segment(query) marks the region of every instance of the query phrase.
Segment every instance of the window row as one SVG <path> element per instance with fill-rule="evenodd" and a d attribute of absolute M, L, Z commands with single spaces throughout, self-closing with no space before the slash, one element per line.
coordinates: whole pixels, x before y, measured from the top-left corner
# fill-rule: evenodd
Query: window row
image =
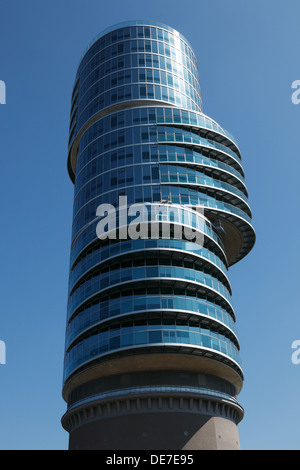
<path fill-rule="evenodd" d="M 207 208 L 219 210 L 242 218 L 251 224 L 251 216 L 241 209 L 222 200 L 222 196 L 218 195 L 214 198 L 202 192 L 185 187 L 162 185 L 150 185 L 134 186 L 114 191 L 110 191 L 99 196 L 87 203 L 74 215 L 72 234 L 72 239 L 74 239 L 78 232 L 87 224 L 93 221 L 96 217 L 96 211 L 98 206 L 102 204 L 111 204 L 118 208 L 119 196 L 126 195 L 128 204 L 132 204 L 142 202 L 156 202 L 167 201 L 174 204 L 197 206 Z"/>
<path fill-rule="evenodd" d="M 177 125 L 182 124 L 188 126 L 201 128 L 202 134 L 205 129 L 210 133 L 210 140 L 214 140 L 213 136 L 211 131 L 216 132 L 216 138 L 224 136 L 224 141 L 227 137 L 231 141 L 237 144 L 233 136 L 209 118 L 199 113 L 177 108 L 157 106 L 158 107 L 146 107 L 134 108 L 116 112 L 97 121 L 87 129 L 81 139 L 80 146 L 86 146 L 88 142 L 98 137 L 99 133 L 106 133 L 112 130 L 141 124 L 173 124 Z M 238 147 L 235 152 L 240 158 Z M 230 141 L 227 146 L 229 148 Z"/>
<path fill-rule="evenodd" d="M 233 159 L 232 163 L 237 169 L 241 168 L 240 160 L 239 156 L 235 152 L 225 145 L 213 140 L 207 138 L 201 137 L 195 133 L 188 130 L 178 128 L 169 126 L 158 125 L 158 142 L 172 142 L 198 145 L 208 147 L 220 152 L 225 155 L 223 156 L 223 160 L 226 164 L 229 160 L 229 163 Z"/>
<path fill-rule="evenodd" d="M 186 296 L 158 296 L 150 295 L 148 296 L 141 296 L 125 297 L 114 299 L 100 301 L 89 306 L 73 317 L 67 326 L 66 337 L 66 349 L 73 342 L 74 338 L 79 335 L 82 331 L 108 319 L 121 315 L 132 314 L 143 311 L 151 312 L 154 310 L 174 310 L 174 315 L 177 314 L 176 310 L 192 312 L 204 315 L 225 325 L 236 334 L 236 328 L 235 323 L 231 316 L 227 311 L 216 305 L 203 299 L 184 297 Z"/>
<path fill-rule="evenodd" d="M 151 28 L 152 34 L 146 34 L 141 36 L 136 34 L 136 30 L 128 28 L 125 36 L 117 38 L 117 41 L 109 41 L 109 35 L 105 35 L 95 43 L 88 51 L 81 62 L 76 75 L 86 75 L 99 61 L 101 55 L 101 60 L 106 60 L 114 55 L 120 54 L 123 52 L 133 50 L 142 50 L 155 52 L 160 47 L 164 54 L 174 57 L 174 54 L 180 54 L 185 62 L 190 64 L 191 67 L 197 67 L 197 62 L 194 54 L 189 46 L 177 36 L 171 34 L 165 37 L 163 31 L 159 29 Z M 132 44 L 135 49 L 131 49 Z"/>
<path fill-rule="evenodd" d="M 127 147 L 122 147 L 115 150 L 103 153 L 101 155 L 90 160 L 87 164 L 83 165 L 83 160 L 79 162 L 76 168 L 75 189 L 74 197 L 75 197 L 82 187 L 97 175 L 110 171 L 114 169 L 123 168 L 123 169 L 134 165 L 138 165 L 142 166 L 151 163 L 158 163 L 158 149 L 157 145 L 149 144 L 151 145 L 138 145 Z"/>
<path fill-rule="evenodd" d="M 80 153 L 81 144 L 78 149 L 76 171 L 80 172 L 81 168 L 98 155 L 99 155 L 112 149 L 116 149 L 122 147 L 126 147 L 126 153 L 133 153 L 134 148 L 129 148 L 133 145 L 141 144 L 150 142 L 156 144 L 157 140 L 157 127 L 153 125 L 154 126 L 134 126 L 114 131 L 101 135 L 86 145 Z M 82 141 L 82 146 L 85 144 Z"/>
<path fill-rule="evenodd" d="M 115 189 L 144 184 L 158 184 L 160 181 L 158 165 L 143 164 L 145 165 L 135 165 L 124 167 L 119 169 L 104 173 L 94 178 L 88 183 L 84 185 L 76 195 L 74 199 L 73 211 L 74 215 L 89 201 L 97 196 Z"/>
<path fill-rule="evenodd" d="M 78 148 L 77 161 L 77 167 L 76 171 L 80 172 L 82 168 L 96 156 L 115 148 L 122 147 L 126 147 L 137 144 L 150 142 L 154 144 L 166 142 L 173 142 L 177 144 L 193 144 L 203 148 L 206 153 L 213 153 L 214 160 L 216 158 L 215 154 L 218 153 L 218 158 L 222 160 L 226 165 L 230 164 L 239 171 L 243 172 L 237 156 L 232 150 L 222 144 L 206 138 L 200 137 L 198 135 L 188 131 L 165 126 L 145 125 L 136 125 L 105 133 L 101 132 L 101 125 L 90 130 L 89 134 L 84 134 L 80 141 Z"/>
<path fill-rule="evenodd" d="M 95 219 L 95 221 L 90 224 L 83 230 L 80 233 L 73 242 L 71 251 L 70 262 L 71 268 L 75 263 L 79 255 L 83 252 L 87 246 L 96 241 L 99 242 L 99 240 L 96 234 L 96 227 L 98 223 L 99 219 Z M 212 239 L 217 246 L 217 249 L 221 257 L 224 256 L 224 247 L 221 239 L 213 229 L 211 223 L 206 219 L 201 227 L 201 231 L 211 239 Z M 152 247 L 155 247 L 155 240 L 147 240 L 148 247 L 151 247 L 151 243 L 153 243 Z M 135 240 L 135 244 L 139 242 L 139 240 Z M 102 244 L 105 244 L 105 241 L 102 241 Z M 128 242 L 123 241 L 124 244 Z M 141 242 L 143 241 L 141 238 Z"/>
<path fill-rule="evenodd" d="M 189 167 L 195 168 L 196 167 L 203 167 L 210 170 L 223 170 L 227 173 L 229 173 L 228 177 L 232 180 L 232 176 L 236 177 L 235 183 L 243 192 L 247 197 L 247 191 L 244 183 L 244 179 L 240 173 L 232 167 L 220 161 L 210 158 L 203 156 L 201 152 L 197 152 L 191 149 L 181 147 L 173 145 L 164 145 L 158 146 L 159 152 L 158 161 L 162 163 L 170 163 L 183 164 Z M 223 178 L 225 179 L 227 175 L 222 173 Z"/>
<path fill-rule="evenodd" d="M 213 178 L 193 169 L 182 166 L 169 165 L 159 164 L 160 182 L 163 183 L 181 183 L 203 185 L 213 187 L 234 193 L 236 195 L 244 201 L 247 202 L 247 198 L 244 193 L 234 186 L 234 184 L 229 184 L 225 182 L 218 177 Z"/>
<path fill-rule="evenodd" d="M 84 132 L 80 139 L 78 146 L 78 155 L 80 155 L 87 145 L 102 135 L 118 130 L 123 130 L 129 127 L 151 124 L 156 126 L 156 108 L 134 108 L 116 112 L 97 120 Z"/>
<path fill-rule="evenodd" d="M 225 273 L 214 269 L 211 265 L 199 263 L 199 259 L 195 260 L 172 257 L 172 258 L 164 256 L 151 258 L 145 257 L 119 259 L 115 260 L 109 264 L 105 264 L 104 266 L 96 266 L 93 271 L 89 272 L 87 276 L 81 278 L 69 291 L 69 295 L 72 296 L 75 291 L 83 284 L 84 284 L 94 277 L 109 272 L 114 273 L 117 271 L 129 268 L 143 267 L 147 268 L 172 267 L 188 269 L 191 269 L 202 274 L 211 276 L 224 284 L 228 291 L 232 291 L 230 285 Z M 155 275 L 158 271 L 149 269 L 148 273 Z"/>
<path fill-rule="evenodd" d="M 227 269 L 220 257 L 210 250 L 196 245 L 192 242 L 174 239 L 165 239 L 151 240 L 140 239 L 136 240 L 131 240 L 114 243 L 104 246 L 100 244 L 92 251 L 86 254 L 71 270 L 69 280 L 69 292 L 71 292 L 78 280 L 91 269 L 106 260 L 115 256 L 122 255 L 127 253 L 156 248 L 166 248 L 174 250 L 180 250 L 195 254 L 195 256 L 200 257 L 214 264 L 226 275 Z M 152 264 L 159 264 L 157 259 L 157 263 L 151 260 Z"/>
<path fill-rule="evenodd" d="M 216 291 L 216 295 L 221 295 L 231 306 L 231 294 L 225 285 L 212 276 L 201 271 L 197 271 L 193 269 L 171 266 L 141 266 L 139 267 L 123 268 L 101 273 L 92 277 L 81 284 L 78 287 L 68 299 L 68 316 L 72 315 L 75 310 L 85 301 L 90 297 L 108 288 L 118 284 L 129 282 L 137 282 L 141 280 L 172 278 L 175 280 L 182 280 L 202 285 L 209 289 Z"/>
<path fill-rule="evenodd" d="M 149 145 L 140 145 L 125 147 L 121 147 L 113 151 L 109 151 L 95 157 L 90 158 L 88 162 L 82 158 L 77 162 L 75 184 L 75 197 L 83 186 L 97 175 L 107 172 L 113 169 L 124 168 L 134 165 L 143 165 L 151 162 L 153 163 L 157 162 L 181 165 L 191 168 L 205 170 L 205 171 L 224 170 L 222 174 L 223 181 L 227 179 L 234 181 L 234 185 L 241 190 L 247 198 L 248 193 L 243 180 L 239 172 L 230 166 L 217 160 L 203 156 L 199 151 L 197 152 L 191 149 L 172 145 L 159 145 L 151 144 Z"/>
<path fill-rule="evenodd" d="M 136 52 L 132 52 L 134 53 L 121 55 L 116 58 L 110 58 L 104 62 L 96 65 L 96 67 L 87 75 L 82 76 L 73 98 L 72 105 L 74 105 L 75 97 L 78 91 L 81 98 L 85 92 L 97 81 L 104 78 L 108 75 L 116 72 L 120 73 L 136 67 L 141 64 L 143 67 L 147 67 L 154 71 L 157 69 L 170 72 L 174 75 L 184 80 L 195 88 L 200 92 L 200 87 L 198 77 L 198 73 L 196 68 L 189 70 L 181 61 L 171 60 L 164 55 Z"/>
<path fill-rule="evenodd" d="M 246 196 L 238 189 L 231 184 L 228 184 L 218 179 L 207 176 L 200 172 L 193 169 L 174 165 L 137 164 L 130 166 L 122 167 L 118 169 L 105 172 L 93 178 L 76 192 L 73 209 L 74 214 L 89 201 L 102 194 L 115 189 L 126 188 L 143 184 L 150 184 L 167 183 L 203 186 L 213 188 L 234 194 L 245 202 L 245 211 L 248 206 Z"/>
<path fill-rule="evenodd" d="M 65 356 L 64 370 L 65 378 L 76 368 L 86 361 L 94 359 L 102 354 L 112 351 L 116 351 L 121 348 L 126 348 L 131 346 L 148 345 L 160 343 L 165 343 L 188 344 L 199 347 L 208 348 L 226 355 L 232 359 L 238 364 L 240 364 L 239 350 L 226 336 L 213 332 L 208 328 L 191 327 L 187 330 L 181 329 L 181 325 L 174 329 L 170 329 L 168 325 L 159 325 L 152 325 L 151 329 L 146 328 L 148 325 L 135 326 L 130 332 L 126 332 L 126 327 L 121 330 L 104 331 L 89 337 L 74 346 Z"/>
<path fill-rule="evenodd" d="M 89 87 L 84 91 L 80 88 L 79 98 L 77 102 L 79 110 L 78 113 L 83 109 L 94 99 L 103 93 L 122 85 L 127 85 L 137 83 L 142 83 L 166 85 L 175 89 L 186 95 L 195 101 L 197 100 L 200 102 L 200 92 L 199 88 L 194 80 L 189 80 L 193 83 L 189 83 L 183 79 L 173 74 L 163 70 L 146 68 L 135 68 L 133 69 L 127 69 L 110 75 L 97 81 L 93 81 Z M 196 98 L 197 94 L 199 95 L 197 99 Z"/>
<path fill-rule="evenodd" d="M 187 108 L 198 111 L 201 109 L 200 106 L 199 95 L 190 87 L 190 92 L 191 98 L 177 90 L 168 86 L 145 84 L 146 85 L 134 84 L 115 88 L 104 93 L 97 97 L 81 112 L 78 111 L 77 116 L 78 116 L 76 126 L 78 130 L 82 128 L 85 123 L 95 114 L 105 108 L 124 101 L 137 100 L 152 100 L 163 101 L 177 105 L 177 106 Z"/>

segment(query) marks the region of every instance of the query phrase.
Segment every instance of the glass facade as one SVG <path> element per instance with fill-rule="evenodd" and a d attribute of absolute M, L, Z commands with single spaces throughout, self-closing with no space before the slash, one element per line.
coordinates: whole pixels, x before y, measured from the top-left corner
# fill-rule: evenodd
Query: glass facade
<path fill-rule="evenodd" d="M 74 186 L 74 197 L 64 371 L 64 396 L 72 410 L 76 406 L 76 391 L 82 374 L 92 368 L 101 378 L 101 368 L 106 362 L 146 354 L 151 355 L 173 353 L 188 358 L 196 356 L 213 362 L 211 375 L 228 384 L 225 395 L 217 388 L 184 384 L 180 380 L 176 389 L 176 374 L 172 376 L 172 389 L 201 394 L 228 398 L 234 401 L 243 381 L 243 377 L 228 272 L 229 267 L 244 257 L 253 248 L 255 237 L 240 151 L 236 140 L 231 134 L 203 113 L 197 62 L 191 46 L 177 31 L 160 23 L 131 21 L 111 28 L 101 34 L 90 44 L 79 65 L 71 101 L 68 171 Z M 189 208 L 195 214 L 189 223 L 203 234 L 203 246 L 197 248 L 191 241 L 170 239 L 100 240 L 95 230 L 100 218 L 95 215 L 99 205 L 108 203 L 117 208 L 120 196 L 126 196 L 128 203 L 162 203 Z M 105 390 L 105 397 L 130 394 L 130 387 L 123 387 L 121 382 L 111 390 Z M 156 390 L 145 374 L 143 384 L 133 390 Z M 88 392 L 84 396 L 78 392 L 79 402 L 92 400 Z M 167 390 L 170 383 L 159 383 L 159 390 Z M 203 215 L 197 218 L 197 208 L 202 208 Z M 168 371 L 168 361 L 163 366 Z"/>

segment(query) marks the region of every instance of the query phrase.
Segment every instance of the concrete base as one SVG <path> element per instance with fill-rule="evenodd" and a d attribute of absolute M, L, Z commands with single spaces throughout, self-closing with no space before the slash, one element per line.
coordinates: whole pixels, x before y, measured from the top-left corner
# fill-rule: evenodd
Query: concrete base
<path fill-rule="evenodd" d="M 136 414 L 128 416 L 112 417 L 108 419 L 94 420 L 77 427 L 70 432 L 69 449 L 74 450 L 198 450 L 239 450 L 240 446 L 237 425 L 227 418 L 187 413 L 166 413 L 161 413 Z"/>
<path fill-rule="evenodd" d="M 226 419 L 219 417 L 211 417 L 191 438 L 184 446 L 182 450 L 240 450 L 240 444 L 238 430 L 236 424 Z"/>

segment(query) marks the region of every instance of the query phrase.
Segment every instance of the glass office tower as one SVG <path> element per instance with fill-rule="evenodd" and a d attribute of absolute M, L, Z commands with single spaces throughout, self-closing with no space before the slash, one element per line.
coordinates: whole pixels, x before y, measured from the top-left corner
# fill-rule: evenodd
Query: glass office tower
<path fill-rule="evenodd" d="M 239 148 L 235 139 L 222 127 L 203 113 L 196 57 L 187 40 L 175 30 L 163 24 L 145 21 L 130 21 L 105 30 L 89 45 L 78 67 L 71 102 L 68 172 L 74 187 L 73 217 L 63 385 L 63 396 L 68 406 L 61 423 L 70 434 L 69 449 L 239 449 L 237 425 L 244 415 L 237 398 L 243 383 L 235 316 L 227 268 L 239 261 L 252 249 L 255 240 Z M 175 221 L 167 238 L 161 228 L 164 218 L 158 218 L 159 236 L 139 238 L 121 237 L 99 239 L 97 233 L 98 207 L 105 204 L 115 207 L 118 219 L 120 197 L 126 197 L 128 205 L 140 203 L 179 208 L 188 213 L 190 226 L 203 237 L 201 244 L 173 236 Z"/>

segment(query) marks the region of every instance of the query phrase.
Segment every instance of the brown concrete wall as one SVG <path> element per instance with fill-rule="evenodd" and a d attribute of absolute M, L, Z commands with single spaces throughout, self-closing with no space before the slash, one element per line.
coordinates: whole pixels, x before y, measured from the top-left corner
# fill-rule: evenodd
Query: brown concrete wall
<path fill-rule="evenodd" d="M 236 424 L 229 420 L 219 417 L 211 417 L 191 438 L 184 446 L 182 450 L 191 450 L 195 449 L 200 450 L 240 450 L 240 444 L 238 430 Z"/>
<path fill-rule="evenodd" d="M 184 413 L 159 413 L 137 414 L 129 416 L 112 417 L 108 419 L 96 420 L 80 426 L 70 432 L 69 450 L 238 450 L 240 446 L 237 427 L 232 421 L 221 417 L 213 417 L 196 414 Z"/>

